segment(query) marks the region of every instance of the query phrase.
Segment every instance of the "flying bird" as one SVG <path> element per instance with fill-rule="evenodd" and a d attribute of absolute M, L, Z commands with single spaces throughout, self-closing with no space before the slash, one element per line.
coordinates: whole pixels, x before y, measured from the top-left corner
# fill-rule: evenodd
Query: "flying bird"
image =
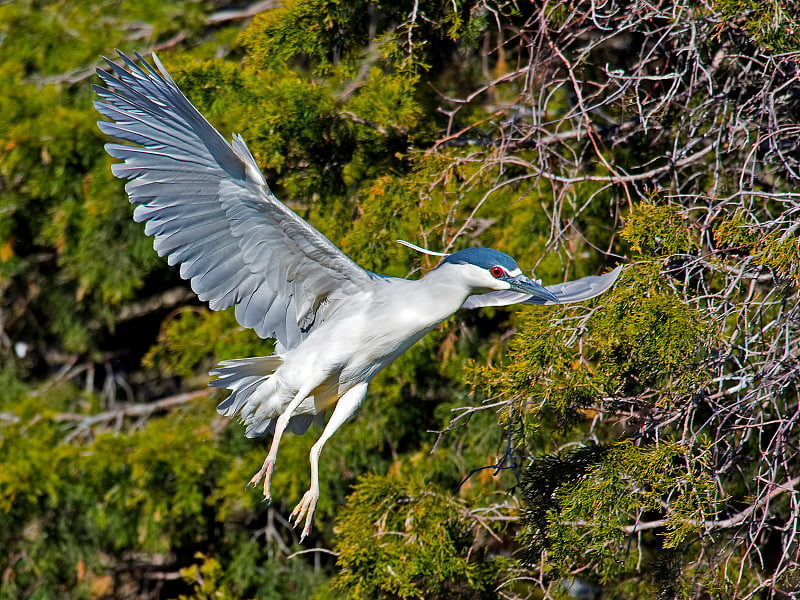
<path fill-rule="evenodd" d="M 499 251 L 473 247 L 449 254 L 433 252 L 402 242 L 415 249 L 442 257 L 438 265 L 418 281 L 383 276 L 362 269 L 319 232 L 275 198 L 242 137 L 235 134 L 229 144 L 182 93 L 153 53 L 154 68 L 137 53 L 138 63 L 119 52 L 126 69 L 107 58 L 109 72 L 96 70 L 107 87 L 93 86 L 101 100 L 93 104 L 107 120 L 97 121 L 101 131 L 130 144 L 105 144 L 108 154 L 123 161 L 112 166 L 113 175 L 124 179 L 136 222 L 145 222 L 145 233 L 154 237 L 154 249 L 172 265 L 180 265 L 180 276 L 190 281 L 193 291 L 215 311 L 234 307 L 236 320 L 262 338 L 276 338 L 273 355 L 223 361 L 212 372 L 211 386 L 232 391 L 217 407 L 221 415 L 241 417 L 247 438 L 272 433 L 272 442 L 264 463 L 247 485 L 263 482 L 263 497 L 271 499 L 270 483 L 281 438 L 287 427 L 299 435 L 314 421 L 322 423 L 326 411 L 333 412 L 310 453 L 311 484 L 290 516 L 295 527 L 305 518 L 301 541 L 309 534 L 319 495 L 318 459 L 325 443 L 363 402 L 371 378 L 458 309 L 515 304 L 559 304 L 589 299 L 609 289 L 622 269 L 546 287 L 523 274 L 513 258 Z"/>

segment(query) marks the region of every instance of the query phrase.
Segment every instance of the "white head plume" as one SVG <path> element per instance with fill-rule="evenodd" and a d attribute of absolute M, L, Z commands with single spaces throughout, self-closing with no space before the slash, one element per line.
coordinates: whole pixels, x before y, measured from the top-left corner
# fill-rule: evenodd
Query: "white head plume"
<path fill-rule="evenodd" d="M 406 241 L 398 239 L 396 242 L 415 250 L 421 253 L 433 256 L 445 257 L 451 255 L 448 253 L 438 252 L 426 249 Z"/>

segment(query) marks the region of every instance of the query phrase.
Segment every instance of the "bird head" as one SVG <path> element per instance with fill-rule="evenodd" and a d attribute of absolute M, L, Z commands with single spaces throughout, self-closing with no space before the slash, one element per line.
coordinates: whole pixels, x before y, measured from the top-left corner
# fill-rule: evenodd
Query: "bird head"
<path fill-rule="evenodd" d="M 509 290 L 534 296 L 557 303 L 558 299 L 553 294 L 540 284 L 524 275 L 513 258 L 502 252 L 495 250 L 483 248 L 469 248 L 448 255 L 440 262 L 440 267 L 447 264 L 455 266 L 459 269 L 459 273 L 472 288 L 474 293 L 479 292 Z"/>

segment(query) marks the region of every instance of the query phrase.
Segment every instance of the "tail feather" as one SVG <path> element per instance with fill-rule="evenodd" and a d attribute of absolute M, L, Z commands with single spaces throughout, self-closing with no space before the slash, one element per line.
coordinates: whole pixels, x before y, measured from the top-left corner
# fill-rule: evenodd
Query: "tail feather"
<path fill-rule="evenodd" d="M 263 384 L 267 382 L 282 363 L 282 359 L 276 355 L 264 357 L 255 357 L 222 361 L 216 368 L 210 371 L 210 375 L 217 377 L 208 384 L 212 387 L 231 389 L 232 393 L 217 406 L 217 411 L 224 416 L 231 416 L 243 409 L 252 396 Z M 257 407 L 253 406 L 249 412 Z"/>
<path fill-rule="evenodd" d="M 226 378 L 246 376 L 257 376 L 262 377 L 265 375 L 272 374 L 283 362 L 282 357 L 275 355 L 261 357 L 253 357 L 221 361 L 217 368 L 211 370 L 210 375 L 222 378 Z"/>
<path fill-rule="evenodd" d="M 259 390 L 261 385 L 266 383 L 269 377 L 259 377 L 251 376 L 243 379 L 241 383 L 229 388 L 233 391 L 227 398 L 218 404 L 217 412 L 225 416 L 231 416 L 237 413 L 241 412 L 241 417 L 245 418 L 258 407 L 254 404 L 247 409 L 247 403 L 251 398 L 252 394 Z"/>
<path fill-rule="evenodd" d="M 217 412 L 225 416 L 233 416 L 238 414 L 246 426 L 245 436 L 251 438 L 274 432 L 276 418 L 276 413 L 283 404 L 277 382 L 272 376 L 283 362 L 280 356 L 273 355 L 265 357 L 254 357 L 222 361 L 209 374 L 217 378 L 208 383 L 211 387 L 229 389 L 232 393 L 217 405 Z M 323 424 L 325 413 L 315 414 L 298 414 L 291 417 L 287 427 L 295 434 L 304 434 L 312 423 Z"/>

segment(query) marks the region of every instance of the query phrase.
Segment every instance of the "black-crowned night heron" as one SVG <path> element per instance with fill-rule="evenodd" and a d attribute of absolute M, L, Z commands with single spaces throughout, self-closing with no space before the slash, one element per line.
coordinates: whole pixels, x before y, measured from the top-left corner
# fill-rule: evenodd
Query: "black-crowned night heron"
<path fill-rule="evenodd" d="M 115 176 L 131 180 L 126 185 L 137 223 L 145 220 L 145 234 L 155 236 L 154 249 L 172 265 L 180 264 L 180 274 L 214 311 L 234 306 L 237 321 L 263 338 L 276 338 L 274 355 L 224 361 L 210 374 L 218 377 L 209 384 L 232 392 L 217 408 L 224 415 L 242 418 L 249 438 L 273 432 L 269 453 L 250 483 L 256 485 L 263 479 L 263 496 L 270 498 L 270 482 L 281 436 L 287 427 L 300 434 L 332 408 L 331 417 L 310 453 L 311 485 L 291 515 L 295 525 L 306 517 L 302 537 L 308 536 L 319 494 L 318 459 L 324 444 L 361 404 L 371 378 L 457 309 L 514 304 L 555 304 L 589 299 L 605 291 L 616 279 L 621 267 L 604 275 L 544 287 L 522 274 L 512 257 L 494 250 L 473 248 L 447 254 L 415 249 L 443 256 L 439 265 L 417 281 L 382 276 L 363 270 L 321 234 L 275 198 L 242 138 L 235 134 L 230 144 L 212 127 L 180 91 L 154 54 L 153 59 L 160 74 L 137 54 L 141 67 L 120 53 L 130 72 L 106 59 L 112 73 L 96 72 L 110 88 L 94 87 L 102 100 L 94 103 L 99 113 L 112 120 L 97 122 L 103 132 L 136 145 L 106 144 L 107 153 L 124 161 L 111 167 Z"/>

